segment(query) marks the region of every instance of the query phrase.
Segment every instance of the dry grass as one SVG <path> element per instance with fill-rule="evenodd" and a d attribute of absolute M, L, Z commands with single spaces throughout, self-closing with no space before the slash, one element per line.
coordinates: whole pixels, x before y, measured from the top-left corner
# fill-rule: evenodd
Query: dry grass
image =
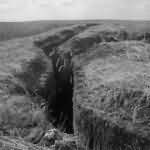
<path fill-rule="evenodd" d="M 113 112 L 119 108 L 120 110 L 121 108 L 125 109 L 125 112 L 132 112 L 131 110 L 129 111 L 128 107 L 133 104 L 136 106 L 142 103 L 143 99 L 145 99 L 146 95 L 149 96 L 149 75 L 150 71 L 149 66 L 149 44 L 146 50 L 145 45 L 142 48 L 141 43 L 137 43 L 131 42 L 128 47 L 123 46 L 124 43 L 120 42 L 120 47 L 116 44 L 113 43 L 108 45 L 107 49 L 104 49 L 103 45 L 99 45 L 97 49 L 97 53 L 92 53 L 97 59 L 88 64 L 85 68 L 87 84 L 89 90 L 95 91 L 94 96 L 96 101 L 96 107 L 100 107 L 100 108 L 108 111 Z M 138 55 L 140 59 L 135 58 L 130 55 Z M 100 96 L 100 100 L 96 98 Z M 91 104 L 94 100 L 93 98 Z M 128 115 L 131 116 L 131 114 Z"/>
<path fill-rule="evenodd" d="M 31 39 L 26 38 L 22 39 L 5 42 L 1 42 L 0 45 L 0 90 L 0 130 L 1 136 L 7 135 L 7 136 L 24 138 L 28 140 L 32 135 L 32 139 L 30 139 L 30 142 L 33 142 L 36 137 L 37 139 L 37 133 L 44 132 L 49 124 L 46 117 L 45 118 L 44 110 L 40 109 L 40 102 L 44 101 L 41 98 L 34 95 L 36 97 L 31 97 L 31 93 L 34 93 L 34 90 L 39 87 L 38 79 L 39 79 L 41 74 L 48 68 L 51 69 L 47 59 L 43 52 L 37 48 L 33 46 Z M 38 132 L 33 135 L 33 130 L 34 132 L 36 128 Z"/>
<path fill-rule="evenodd" d="M 146 150 L 149 146 L 148 142 L 146 142 L 149 138 L 150 130 L 149 126 L 150 120 L 149 122 L 150 117 L 149 114 L 150 110 L 149 106 L 150 86 L 150 80 L 149 76 L 150 72 L 149 65 L 149 54 L 150 45 L 142 42 L 128 41 L 128 45 L 126 42 L 119 42 L 103 43 L 99 44 L 95 47 L 90 49 L 85 53 L 79 57 L 77 55 L 76 59 L 81 59 L 82 67 L 79 71 L 83 73 L 76 74 L 75 85 L 76 89 L 75 90 L 76 96 L 79 96 L 76 99 L 77 111 L 75 111 L 76 128 L 78 128 L 79 136 L 81 136 L 82 141 L 87 148 L 98 149 L 110 150 L 114 149 L 119 148 L 124 150 L 126 148 L 122 145 L 127 144 L 128 149 L 142 149 Z M 140 141 L 143 138 L 147 138 L 143 147 Z"/>

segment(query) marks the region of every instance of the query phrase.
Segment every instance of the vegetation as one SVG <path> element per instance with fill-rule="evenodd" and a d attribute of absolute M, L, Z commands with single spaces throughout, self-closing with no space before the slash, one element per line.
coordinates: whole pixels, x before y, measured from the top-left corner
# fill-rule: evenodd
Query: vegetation
<path fill-rule="evenodd" d="M 54 148 L 71 149 L 77 149 L 78 144 L 87 149 L 93 149 L 112 150 L 116 149 L 129 150 L 146 150 L 150 148 L 149 141 L 149 76 L 150 44 L 149 46 L 150 35 L 149 22 L 99 21 L 78 22 L 62 22 L 57 25 L 58 29 L 47 31 L 54 26 L 49 26 L 48 22 L 40 22 L 28 23 L 22 23 L 21 30 L 18 26 L 18 32 L 14 29 L 13 37 L 25 36 L 24 31 L 33 35 L 34 33 L 45 32 L 40 34 L 29 37 L 0 42 L 0 130 L 2 145 L 8 140 L 8 145 L 20 138 L 19 143 L 24 140 L 35 144 L 39 144 L 46 132 L 55 126 L 65 132 L 72 132 L 73 129 L 75 135 L 79 136 L 77 146 L 74 141 L 70 148 L 65 142 L 61 146 L 61 142 Z M 10 34 L 6 33 L 7 37 L 3 38 L 2 40 L 11 38 Z M 29 24 L 31 25 L 29 30 L 25 29 Z M 22 146 L 29 145 L 25 141 Z M 71 126 L 74 121 L 74 127 Z M 34 145 L 30 146 L 34 149 Z M 76 24 L 71 26 L 69 24 Z"/>

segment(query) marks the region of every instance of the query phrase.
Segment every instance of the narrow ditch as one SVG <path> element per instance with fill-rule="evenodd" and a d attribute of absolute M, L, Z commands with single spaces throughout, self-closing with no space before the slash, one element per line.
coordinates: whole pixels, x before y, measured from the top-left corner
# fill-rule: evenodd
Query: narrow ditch
<path fill-rule="evenodd" d="M 97 24 L 85 24 L 87 25 L 83 25 L 79 26 L 73 28 L 75 29 L 70 29 L 64 30 L 43 40 L 38 41 L 40 40 L 34 42 L 35 45 L 43 50 L 47 57 L 49 57 L 50 61 L 52 62 L 53 70 L 53 75 L 50 74 L 47 80 L 46 81 L 46 85 L 42 92 L 42 97 L 46 100 L 47 106 L 46 112 L 48 120 L 53 123 L 54 126 L 64 132 L 69 133 L 73 133 L 73 100 L 72 102 L 73 94 L 73 69 L 72 60 L 70 52 L 69 52 L 65 54 L 59 54 L 57 47 L 58 47 L 63 43 L 64 43 L 78 34 L 91 26 L 95 26 Z"/>
<path fill-rule="evenodd" d="M 73 94 L 73 68 L 71 55 L 72 54 L 68 53 L 62 56 L 63 55 L 59 54 L 56 48 L 54 48 L 52 53 L 54 53 L 48 58 L 51 60 L 53 68 L 54 78 L 54 83 L 55 83 L 54 87 L 53 91 L 54 89 L 53 95 L 50 93 L 48 93 L 48 95 L 46 99 L 47 103 L 47 116 L 49 121 L 52 122 L 55 127 L 60 129 L 62 131 L 68 133 L 73 133 L 73 104 L 72 100 Z M 47 85 L 47 88 L 51 88 L 51 79 L 49 80 L 50 82 L 48 87 Z"/>
<path fill-rule="evenodd" d="M 73 104 L 72 100 L 73 94 L 73 71 L 72 73 L 73 66 L 71 60 L 70 52 L 64 57 L 58 54 L 57 50 L 56 49 L 54 53 L 51 57 L 54 71 L 54 73 L 56 84 L 56 94 L 55 98 L 53 102 L 49 104 L 49 110 L 53 110 L 54 111 L 50 114 L 55 117 L 55 120 L 54 125 L 59 128 L 60 128 L 66 132 L 68 133 L 72 133 L 73 132 L 73 128 L 72 124 L 73 120 Z"/>

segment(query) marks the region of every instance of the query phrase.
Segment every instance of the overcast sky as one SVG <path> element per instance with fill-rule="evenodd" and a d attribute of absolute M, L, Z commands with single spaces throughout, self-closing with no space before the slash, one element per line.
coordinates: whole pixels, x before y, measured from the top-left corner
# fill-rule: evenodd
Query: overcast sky
<path fill-rule="evenodd" d="M 150 20 L 150 0 L 0 0 L 0 21 L 21 21 L 28 20 L 55 19 L 53 20 L 62 19 L 137 19 Z"/>

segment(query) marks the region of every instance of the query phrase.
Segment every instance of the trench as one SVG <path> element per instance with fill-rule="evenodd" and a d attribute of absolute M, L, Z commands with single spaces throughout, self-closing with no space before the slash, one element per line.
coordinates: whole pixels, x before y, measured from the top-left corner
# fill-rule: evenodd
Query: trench
<path fill-rule="evenodd" d="M 46 97 L 47 105 L 47 112 L 46 112 L 48 120 L 57 128 L 64 132 L 69 133 L 73 133 L 73 100 L 72 102 L 73 94 L 73 71 L 73 67 L 71 58 L 70 53 L 68 53 L 64 56 L 58 53 L 56 49 L 54 49 L 54 54 L 49 57 L 50 61 L 51 60 L 53 68 L 53 83 L 54 85 L 52 90 L 52 80 L 50 75 L 50 80 L 47 80 L 47 87 L 45 88 L 51 89 L 51 91 L 47 90 L 47 92 L 48 92 Z"/>

